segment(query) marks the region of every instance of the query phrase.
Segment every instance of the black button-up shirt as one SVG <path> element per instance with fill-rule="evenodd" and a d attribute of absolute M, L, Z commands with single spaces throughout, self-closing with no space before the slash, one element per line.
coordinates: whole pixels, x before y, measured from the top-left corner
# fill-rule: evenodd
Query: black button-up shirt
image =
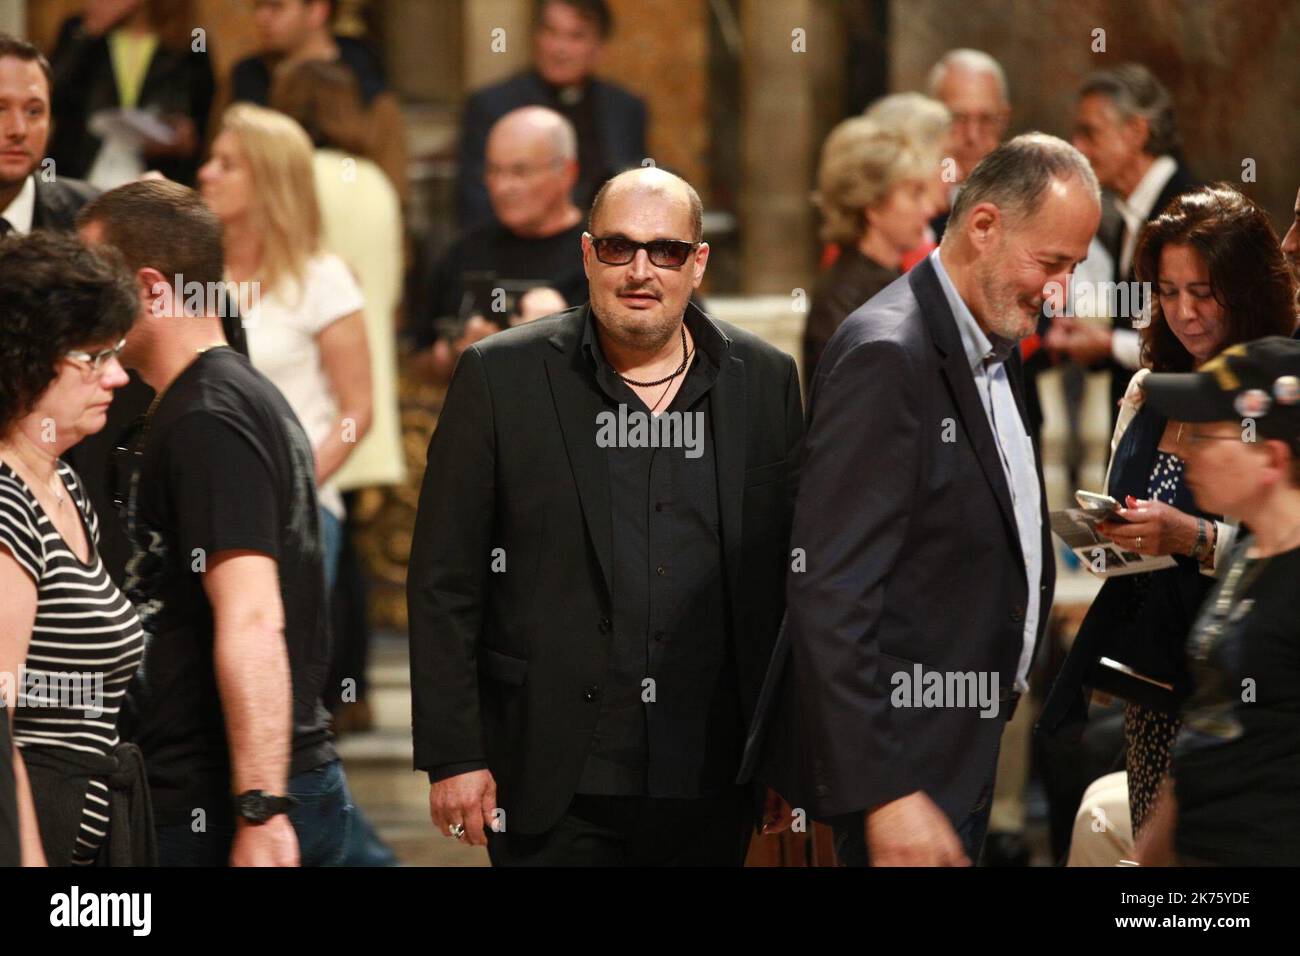
<path fill-rule="evenodd" d="M 681 387 L 664 413 L 695 416 L 685 434 L 689 447 L 630 447 L 636 433 L 628 427 L 629 441 L 607 449 L 613 528 L 612 622 L 608 671 L 594 703 L 600 710 L 578 792 L 688 798 L 719 791 L 734 779 L 743 730 L 728 631 L 716 468 L 708 394 L 715 385 L 730 343 L 691 305 L 685 320 L 698 348 Z M 592 316 L 582 339 L 609 412 L 650 417 L 645 404 L 616 374 L 603 357 Z"/>

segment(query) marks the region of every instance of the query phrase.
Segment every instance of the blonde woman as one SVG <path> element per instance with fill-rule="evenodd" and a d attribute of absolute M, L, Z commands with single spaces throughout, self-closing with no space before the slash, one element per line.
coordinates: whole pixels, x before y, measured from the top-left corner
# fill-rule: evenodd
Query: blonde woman
<path fill-rule="evenodd" d="M 816 199 L 824 220 L 820 238 L 840 248 L 834 264 L 817 279 L 803 339 L 804 381 L 810 386 L 822 353 L 836 329 L 849 314 L 902 274 L 903 255 L 920 244 L 935 206 L 931 187 L 939 160 L 938 151 L 925 151 L 899 131 L 860 116 L 840 122 L 823 145 Z"/>
<path fill-rule="evenodd" d="M 942 102 L 917 92 L 902 92 L 885 96 L 875 101 L 864 111 L 863 116 L 885 128 L 897 131 L 912 141 L 918 149 L 935 157 L 935 162 L 930 185 L 930 196 L 936 215 L 948 212 L 950 205 L 950 193 L 956 175 L 945 176 L 943 157 L 952 156 L 952 114 Z M 927 240 L 932 249 L 936 237 L 928 229 Z"/>
<path fill-rule="evenodd" d="M 248 104 L 237 104 L 225 113 L 208 162 L 199 170 L 200 192 L 222 223 L 228 280 L 256 284 L 257 296 L 244 317 L 251 360 L 284 394 L 314 445 L 327 581 L 331 588 L 337 568 L 344 505 L 333 478 L 369 430 L 372 414 L 371 370 L 360 286 L 342 259 L 321 250 L 321 215 L 314 182 L 312 142 L 301 127 L 283 114 Z"/>

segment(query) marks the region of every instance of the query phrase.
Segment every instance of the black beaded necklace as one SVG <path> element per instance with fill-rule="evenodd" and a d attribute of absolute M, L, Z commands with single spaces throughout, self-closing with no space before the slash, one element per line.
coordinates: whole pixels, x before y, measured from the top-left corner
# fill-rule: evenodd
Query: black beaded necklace
<path fill-rule="evenodd" d="M 625 383 L 632 386 L 645 388 L 659 385 L 669 382 L 683 373 L 687 367 L 689 360 L 687 349 L 686 332 L 683 324 L 681 328 L 681 340 L 683 352 L 683 359 L 677 370 L 662 379 L 646 382 L 633 380 L 619 373 L 615 369 L 615 374 Z"/>

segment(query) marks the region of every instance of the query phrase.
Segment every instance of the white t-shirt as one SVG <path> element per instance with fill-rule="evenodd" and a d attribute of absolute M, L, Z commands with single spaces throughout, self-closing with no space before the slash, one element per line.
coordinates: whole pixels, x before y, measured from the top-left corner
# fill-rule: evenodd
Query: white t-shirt
<path fill-rule="evenodd" d="M 244 321 L 251 360 L 280 390 L 296 414 L 314 448 L 319 447 L 328 436 L 337 416 L 337 404 L 322 365 L 317 335 L 333 323 L 364 308 L 364 300 L 359 285 L 343 261 L 331 253 L 319 253 L 306 263 L 302 283 L 284 280 L 271 290 L 261 289 L 260 301 L 247 310 Z M 340 518 L 345 514 L 341 496 L 331 481 L 319 489 L 319 504 Z"/>

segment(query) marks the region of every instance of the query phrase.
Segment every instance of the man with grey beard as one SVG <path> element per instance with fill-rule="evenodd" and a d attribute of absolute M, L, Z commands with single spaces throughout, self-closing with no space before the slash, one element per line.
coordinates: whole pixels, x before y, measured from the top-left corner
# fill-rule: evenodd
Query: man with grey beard
<path fill-rule="evenodd" d="M 758 762 L 758 777 L 793 805 L 834 824 L 839 860 L 850 865 L 966 865 L 977 861 L 986 831 L 1001 733 L 1026 685 L 1026 677 L 1050 607 L 1054 570 L 1044 489 L 1026 422 L 1017 342 L 1035 330 L 1047 283 L 1064 281 L 1086 253 L 1100 217 L 1099 186 L 1082 154 L 1062 140 L 1033 132 L 996 148 L 974 168 L 957 199 L 940 248 L 852 314 L 831 339 L 811 387 L 808 430 L 790 548 L 806 553 L 806 566 L 788 575 L 786 623 L 760 711 L 746 763 Z M 969 700 L 925 700 L 925 707 L 900 706 L 891 693 L 898 674 L 915 674 L 936 687 L 955 674 L 996 676 L 1000 707 L 994 720 Z"/>
<path fill-rule="evenodd" d="M 751 334 L 708 317 L 689 301 L 708 264 L 699 196 L 684 180 L 652 166 L 615 176 L 598 193 L 575 256 L 589 279 L 590 303 L 489 337 L 462 354 L 429 453 L 408 574 L 415 766 L 429 772 L 431 819 L 443 834 L 487 847 L 494 865 L 741 865 L 756 821 L 759 795 L 738 774 L 744 738 L 780 626 L 798 443 L 803 430 L 799 380 L 793 360 Z M 654 431 L 677 439 L 647 441 L 648 425 L 668 416 L 692 425 Z M 636 425 L 611 429 L 611 419 Z"/>

